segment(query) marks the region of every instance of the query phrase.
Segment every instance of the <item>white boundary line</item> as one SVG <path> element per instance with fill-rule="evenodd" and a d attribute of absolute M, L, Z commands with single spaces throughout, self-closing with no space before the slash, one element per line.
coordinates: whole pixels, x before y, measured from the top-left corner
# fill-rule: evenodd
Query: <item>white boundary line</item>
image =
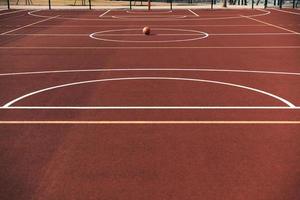
<path fill-rule="evenodd" d="M 41 36 L 48 37 L 87 37 L 92 35 L 88 33 L 84 34 L 68 34 L 58 33 L 60 34 L 52 33 L 41 33 L 43 34 L 36 33 L 38 34 L 32 33 L 34 34 L 28 33 L 24 33 L 19 34 L 5 34 L 5 36 L 34 36 L 43 37 Z M 290 35 L 297 35 L 299 34 L 291 33 L 286 33 L 288 32 L 281 33 L 277 32 L 279 33 L 210 33 L 206 33 L 210 36 L 267 36 L 265 35 L 271 36 Z M 153 36 L 198 36 L 201 34 L 199 30 L 199 34 L 194 33 L 188 34 L 156 34 Z M 145 36 L 142 34 L 98 34 L 101 36 L 117 36 L 115 37 L 122 36 Z M 147 41 L 150 42 L 164 42 L 162 41 Z M 95 32 L 97 33 L 93 33 L 91 34 L 96 34 L 101 32 Z M 125 42 L 134 42 L 129 40 Z M 137 42 L 145 42 L 143 41 L 134 41 Z M 105 39 L 101 39 L 97 38 L 100 40 L 104 40 Z M 93 39 L 96 39 L 95 35 Z M 136 29 L 134 30 L 138 30 L 140 29 Z M 158 30 L 160 29 L 155 29 Z"/>
<path fill-rule="evenodd" d="M 199 17 L 199 15 L 190 9 L 187 10 L 192 13 L 194 15 L 198 17 Z"/>
<path fill-rule="evenodd" d="M 248 90 L 262 94 L 273 98 L 285 104 L 289 107 L 294 108 L 296 108 L 296 106 L 287 100 L 275 95 L 265 91 L 250 87 L 242 85 L 225 82 L 201 79 L 183 78 L 179 77 L 127 77 L 123 78 L 119 78 L 101 79 L 91 80 L 85 81 L 75 82 L 59 85 L 54 86 L 38 90 L 24 95 L 12 100 L 4 105 L 3 104 L 2 108 L 6 108 L 10 107 L 17 102 L 22 100 L 30 96 L 31 96 L 48 91 L 60 88 L 63 88 L 71 86 L 78 85 L 93 83 L 100 82 L 119 81 L 130 80 L 168 80 L 185 81 L 202 82 L 207 83 L 218 84 L 228 86 L 235 87 Z"/>
<path fill-rule="evenodd" d="M 277 32 L 279 33 L 275 32 L 274 33 L 270 32 L 272 33 L 209 33 L 209 36 L 263 36 L 268 35 L 268 36 L 272 35 L 276 36 L 283 35 L 298 35 L 294 33 L 290 33 L 284 32 L 285 33 Z"/>
<path fill-rule="evenodd" d="M 21 47 L 17 46 L 0 46 L 0 49 L 11 50 L 21 50 L 25 49 L 38 50 L 67 50 L 65 49 L 72 50 L 105 50 L 109 49 L 120 50 L 124 50 L 124 49 L 128 50 L 133 49 L 131 50 L 142 49 L 300 49 L 300 46 L 155 46 L 150 46 L 146 47 L 134 46 L 129 47 L 119 46 L 118 47 L 114 46 L 106 46 L 108 47 L 100 46 L 51 46 L 45 47 L 47 46 L 34 46 L 30 47 L 26 46 Z"/>
<path fill-rule="evenodd" d="M 217 125 L 218 124 L 222 125 L 222 124 L 226 125 L 235 124 L 258 124 L 262 125 L 269 124 L 273 124 L 277 125 L 284 124 L 293 124 L 297 125 L 300 124 L 300 121 L 256 121 L 258 120 L 248 121 L 62 121 L 64 120 L 58 121 L 40 121 L 42 120 L 36 121 L 31 120 L 33 121 L 23 120 L 25 121 L 0 121 L 0 124 L 7 124 L 5 125 L 13 124 L 11 125 L 18 124 L 50 124 L 48 125 L 55 124 L 93 124 L 97 125 L 114 124 L 136 125 L 143 124 L 158 124 L 156 125 L 165 124 L 213 124 Z"/>
<path fill-rule="evenodd" d="M 0 16 L 11 14 L 20 12 L 25 11 L 27 10 L 18 10 L 16 11 L 9 12 L 1 13 Z"/>
<path fill-rule="evenodd" d="M 126 13 L 137 14 L 150 14 L 148 15 L 154 14 L 169 13 L 174 12 L 172 10 L 166 11 L 153 11 L 153 10 L 149 12 L 150 11 L 130 11 L 126 10 Z"/>
<path fill-rule="evenodd" d="M 24 26 L 11 30 L 0 34 L 1 35 L 5 35 L 9 33 L 17 31 L 21 29 L 23 29 L 27 27 L 29 27 L 33 25 L 38 24 L 43 22 L 48 21 L 55 18 L 59 17 L 59 15 L 52 17 L 38 21 Z"/>
<path fill-rule="evenodd" d="M 99 18 L 103 17 L 104 15 L 111 11 L 112 10 L 107 10 L 107 11 L 99 15 Z"/>
<path fill-rule="evenodd" d="M 12 106 L 8 107 L 0 107 L 0 110 L 296 110 L 300 109 L 300 107 L 293 107 L 273 106 Z"/>
<path fill-rule="evenodd" d="M 115 15 L 110 17 L 113 17 L 111 18 L 123 20 L 141 21 L 164 21 L 166 19 L 183 19 L 187 17 L 188 16 L 182 15 L 151 15 L 147 15 L 143 16 L 139 15 L 140 16 L 136 15 L 134 16 L 128 15 Z"/>
<path fill-rule="evenodd" d="M 288 13 L 296 15 L 300 15 L 300 13 L 293 12 L 284 10 L 280 10 L 275 8 L 270 8 L 273 10 L 280 12 Z"/>
<path fill-rule="evenodd" d="M 69 73 L 90 72 L 113 72 L 118 71 L 116 72 L 139 71 L 186 71 L 207 72 L 220 72 L 241 73 L 267 74 L 282 75 L 287 75 L 300 76 L 300 72 L 292 72 L 272 71 L 263 71 L 253 70 L 225 69 L 201 68 L 170 68 L 112 68 L 108 69 L 73 69 L 65 70 L 45 71 L 38 71 L 18 72 L 4 73 L 0 73 L 0 76 L 6 76 L 25 75 L 44 74 L 65 73 Z"/>
<path fill-rule="evenodd" d="M 164 25 L 154 24 L 156 25 L 151 25 L 152 28 L 163 27 L 161 28 L 172 27 L 262 27 L 267 26 L 269 25 L 259 24 L 235 24 L 222 24 L 204 24 L 186 25 L 180 24 L 168 25 Z M 114 25 L 110 24 L 112 25 L 38 25 L 33 27 L 40 28 L 95 28 L 110 27 L 114 27 L 123 28 L 121 27 L 127 28 L 131 27 L 132 28 L 139 28 L 142 26 L 138 25 L 123 25 L 125 24 Z"/>
<path fill-rule="evenodd" d="M 252 18 L 247 16 L 241 15 L 243 17 L 254 21 L 259 22 L 263 24 L 269 25 L 271 27 L 275 27 L 275 28 L 287 31 L 291 33 L 298 34 L 296 35 L 300 34 L 300 33 L 297 32 L 286 28 L 284 28 L 280 26 L 279 26 L 266 22 L 256 19 Z"/>
<path fill-rule="evenodd" d="M 196 20 L 214 20 L 233 19 L 237 19 L 244 18 L 241 16 L 233 16 L 231 17 L 224 17 L 206 18 L 195 18 L 191 19 L 189 18 L 179 18 L 161 19 L 162 20 L 156 19 L 152 19 L 152 21 L 169 21 L 181 20 L 185 21 Z M 99 18 L 95 19 L 85 18 L 74 18 L 60 17 L 57 19 L 64 19 L 82 21 L 100 21 L 98 20 L 105 21 L 114 21 L 117 19 L 109 19 Z M 264 13 L 259 14 L 251 15 L 247 16 L 249 17 L 256 17 L 268 15 L 272 12 L 271 11 L 267 11 L 259 9 L 258 10 Z M 36 14 L 32 14 L 39 11 L 32 11 L 27 14 L 36 17 L 47 18 L 51 16 L 45 16 Z M 128 21 L 136 21 L 133 19 L 129 19 L 127 18 Z M 141 20 L 146 21 L 151 21 L 150 19 L 147 20 L 143 19 Z M 127 19 L 123 19 L 124 21 Z"/>

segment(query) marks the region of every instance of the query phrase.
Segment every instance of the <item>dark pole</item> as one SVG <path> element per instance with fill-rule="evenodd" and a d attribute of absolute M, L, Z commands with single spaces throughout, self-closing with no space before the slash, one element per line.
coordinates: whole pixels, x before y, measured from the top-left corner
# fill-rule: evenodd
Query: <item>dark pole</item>
<path fill-rule="evenodd" d="M 214 0 L 211 0 L 211 9 L 213 9 Z"/>
<path fill-rule="evenodd" d="M 130 0 L 130 4 L 129 7 L 130 5 L 130 10 L 132 10 L 132 0 Z"/>
<path fill-rule="evenodd" d="M 91 0 L 89 0 L 89 10 L 91 10 Z"/>
<path fill-rule="evenodd" d="M 172 4 L 173 0 L 170 0 L 170 8 L 172 11 Z"/>
<path fill-rule="evenodd" d="M 9 10 L 10 8 L 10 0 L 7 0 L 7 6 Z"/>
<path fill-rule="evenodd" d="M 254 0 L 252 0 L 252 9 L 254 9 Z"/>
<path fill-rule="evenodd" d="M 295 8 L 295 6 L 296 0 L 293 0 L 293 8 Z"/>
<path fill-rule="evenodd" d="M 50 9 L 51 11 L 51 0 L 48 0 L 49 11 Z"/>
<path fill-rule="evenodd" d="M 265 10 L 267 7 L 268 0 L 265 0 L 264 5 Z"/>
<path fill-rule="evenodd" d="M 283 0 L 279 0 L 279 8 L 282 9 Z"/>

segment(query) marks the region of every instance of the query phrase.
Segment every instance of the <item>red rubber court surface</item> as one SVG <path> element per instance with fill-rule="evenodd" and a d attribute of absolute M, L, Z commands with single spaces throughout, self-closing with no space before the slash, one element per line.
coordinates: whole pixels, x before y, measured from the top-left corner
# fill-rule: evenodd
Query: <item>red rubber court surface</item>
<path fill-rule="evenodd" d="M 108 10 L 78 11 L 54 10 L 13 10 L 0 12 L 0 155 L 0 200 L 21 200 L 96 199 L 183 200 L 201 199 L 210 200 L 295 200 L 300 199 L 300 40 L 300 21 L 299 10 L 286 9 L 282 10 L 270 9 L 269 10 L 175 10 L 171 12 L 162 10 L 144 11 Z M 144 26 L 151 27 L 151 33 L 148 37 L 141 33 Z"/>

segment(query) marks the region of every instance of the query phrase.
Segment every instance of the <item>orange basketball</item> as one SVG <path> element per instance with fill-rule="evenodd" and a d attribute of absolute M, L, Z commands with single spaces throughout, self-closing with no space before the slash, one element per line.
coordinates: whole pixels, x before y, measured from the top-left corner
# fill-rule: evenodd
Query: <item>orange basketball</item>
<path fill-rule="evenodd" d="M 143 32 L 145 35 L 149 35 L 150 33 L 150 28 L 146 26 L 146 27 L 143 28 Z"/>

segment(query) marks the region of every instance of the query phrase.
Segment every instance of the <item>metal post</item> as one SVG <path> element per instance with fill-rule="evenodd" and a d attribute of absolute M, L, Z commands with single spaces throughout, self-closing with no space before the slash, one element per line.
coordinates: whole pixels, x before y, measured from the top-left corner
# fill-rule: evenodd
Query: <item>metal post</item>
<path fill-rule="evenodd" d="M 264 5 L 265 10 L 267 8 L 268 0 L 265 0 Z"/>
<path fill-rule="evenodd" d="M 170 0 L 170 8 L 172 12 L 172 9 L 173 5 L 172 4 L 173 0 Z"/>
<path fill-rule="evenodd" d="M 213 10 L 213 8 L 214 0 L 211 0 L 211 10 Z"/>
<path fill-rule="evenodd" d="M 283 0 L 279 0 L 279 8 L 282 9 Z"/>
<path fill-rule="evenodd" d="M 89 0 L 89 9 L 90 11 L 92 7 L 91 3 L 91 0 Z"/>
<path fill-rule="evenodd" d="M 148 11 L 152 10 L 151 9 L 151 0 L 148 0 Z"/>
<path fill-rule="evenodd" d="M 295 8 L 295 1 L 297 0 L 293 0 L 293 8 Z"/>
<path fill-rule="evenodd" d="M 10 8 L 10 0 L 7 0 L 7 6 L 9 10 Z"/>
<path fill-rule="evenodd" d="M 132 9 L 132 0 L 130 0 L 130 5 L 129 6 L 131 11 Z"/>
<path fill-rule="evenodd" d="M 254 9 L 254 0 L 252 0 L 252 9 Z"/>
<path fill-rule="evenodd" d="M 50 9 L 51 11 L 51 0 L 48 0 L 49 11 Z"/>

